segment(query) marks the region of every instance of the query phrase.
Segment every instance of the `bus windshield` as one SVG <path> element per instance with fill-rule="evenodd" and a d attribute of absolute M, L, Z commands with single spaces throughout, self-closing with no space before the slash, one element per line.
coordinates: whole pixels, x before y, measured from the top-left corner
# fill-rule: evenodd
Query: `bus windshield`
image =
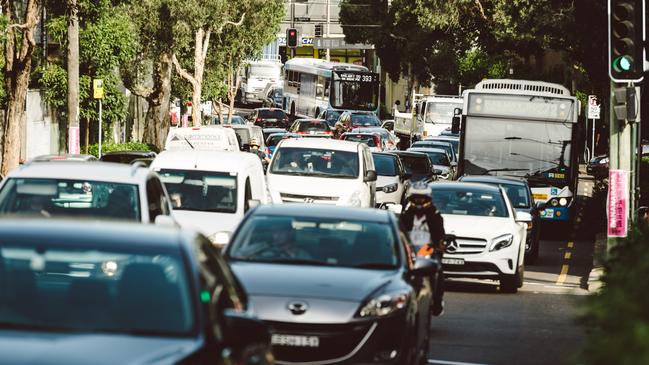
<path fill-rule="evenodd" d="M 465 173 L 469 175 L 505 175 L 525 177 L 531 182 L 540 181 L 548 183 L 559 182 L 563 183 L 570 178 L 572 124 L 565 123 L 519 120 L 510 120 L 491 118 L 468 117 L 465 132 L 467 141 L 463 160 Z"/>
<path fill-rule="evenodd" d="M 343 72 L 335 71 L 334 78 L 331 89 L 330 98 L 331 107 L 339 109 L 371 111 L 376 110 L 378 103 L 378 78 L 376 74 L 368 72 Z"/>

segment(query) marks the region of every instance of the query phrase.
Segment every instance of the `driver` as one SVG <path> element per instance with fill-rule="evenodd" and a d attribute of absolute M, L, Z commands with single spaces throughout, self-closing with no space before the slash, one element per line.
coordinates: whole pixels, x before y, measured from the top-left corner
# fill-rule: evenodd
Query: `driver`
<path fill-rule="evenodd" d="M 271 234 L 273 247 L 268 251 L 276 253 L 276 258 L 301 259 L 312 259 L 311 255 L 305 250 L 298 246 L 298 244 L 295 240 L 293 228 L 276 227 Z"/>

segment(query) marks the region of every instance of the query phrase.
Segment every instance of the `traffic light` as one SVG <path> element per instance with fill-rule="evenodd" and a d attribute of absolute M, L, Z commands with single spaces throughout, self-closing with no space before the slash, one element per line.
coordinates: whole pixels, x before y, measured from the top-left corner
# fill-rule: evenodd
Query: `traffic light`
<path fill-rule="evenodd" d="M 286 35 L 287 41 L 287 46 L 291 48 L 295 48 L 298 47 L 298 34 L 297 29 L 293 28 L 289 28 L 288 30 L 287 28 L 287 37 Z"/>
<path fill-rule="evenodd" d="M 608 0 L 608 13 L 609 17 L 608 21 L 609 41 L 609 74 L 612 81 L 617 82 L 639 82 L 643 80 L 645 54 L 644 47 L 645 34 L 644 27 L 644 13 L 643 0 Z"/>
<path fill-rule="evenodd" d="M 323 25 L 321 24 L 315 24 L 314 29 L 314 36 L 317 37 L 322 37 L 323 33 Z"/>

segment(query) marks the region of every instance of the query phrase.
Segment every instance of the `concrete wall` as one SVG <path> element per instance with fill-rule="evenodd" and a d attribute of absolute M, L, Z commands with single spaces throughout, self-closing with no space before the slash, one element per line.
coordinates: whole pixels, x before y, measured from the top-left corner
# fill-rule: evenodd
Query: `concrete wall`
<path fill-rule="evenodd" d="M 40 155 L 59 153 L 59 131 L 58 124 L 53 119 L 51 110 L 45 103 L 42 98 L 39 90 L 29 90 L 27 95 L 26 106 L 25 122 L 22 129 L 21 160 L 26 161 Z"/>

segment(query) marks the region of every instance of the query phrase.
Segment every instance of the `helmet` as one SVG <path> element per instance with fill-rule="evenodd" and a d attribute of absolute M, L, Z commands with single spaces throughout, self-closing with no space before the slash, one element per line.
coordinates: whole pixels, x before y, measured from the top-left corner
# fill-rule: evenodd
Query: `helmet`
<path fill-rule="evenodd" d="M 411 186 L 407 198 L 409 205 L 418 210 L 424 209 L 428 208 L 432 206 L 432 196 L 431 191 L 427 184 L 423 182 L 417 182 Z"/>
<path fill-rule="evenodd" d="M 251 138 L 249 142 L 249 144 L 251 147 L 254 146 L 258 147 L 260 146 L 256 138 Z"/>

